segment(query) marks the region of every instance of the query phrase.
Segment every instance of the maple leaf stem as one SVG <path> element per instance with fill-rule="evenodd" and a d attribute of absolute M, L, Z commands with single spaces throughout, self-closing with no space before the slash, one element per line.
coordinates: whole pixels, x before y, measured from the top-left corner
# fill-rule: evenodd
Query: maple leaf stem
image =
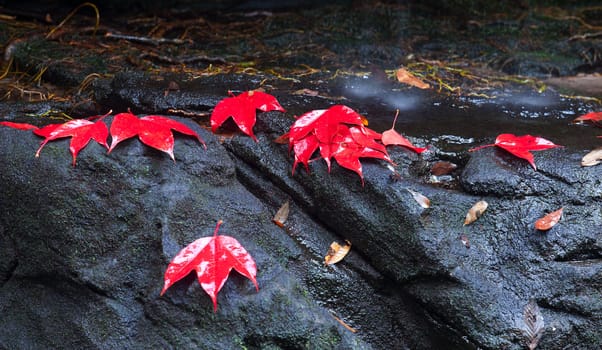
<path fill-rule="evenodd" d="M 484 145 L 472 148 L 467 151 L 470 152 L 471 152 L 479 150 L 484 148 L 489 147 L 495 146 L 495 144 L 487 144 L 489 145 Z"/>
<path fill-rule="evenodd" d="M 399 114 L 399 109 L 397 109 L 396 112 L 393 123 L 392 128 L 393 129 L 394 129 L 396 122 L 397 119 Z"/>
<path fill-rule="evenodd" d="M 93 116 L 86 119 L 91 121 L 95 120 L 101 120 L 108 116 L 108 115 L 112 114 L 112 110 L 109 110 L 105 115 L 99 116 Z"/>
<path fill-rule="evenodd" d="M 220 227 L 223 222 L 223 220 L 219 219 L 221 220 L 218 220 L 216 227 L 214 231 L 214 237 L 216 237 Z"/>

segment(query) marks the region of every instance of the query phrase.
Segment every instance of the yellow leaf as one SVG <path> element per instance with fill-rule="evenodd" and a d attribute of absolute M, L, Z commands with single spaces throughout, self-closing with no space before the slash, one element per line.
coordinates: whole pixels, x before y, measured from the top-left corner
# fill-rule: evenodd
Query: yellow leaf
<path fill-rule="evenodd" d="M 412 190 L 408 188 L 405 189 L 409 192 L 410 192 L 414 199 L 421 207 L 426 209 L 431 207 L 431 203 L 430 199 L 418 192 Z"/>
<path fill-rule="evenodd" d="M 342 260 L 348 253 L 351 247 L 351 243 L 346 240 L 346 245 L 342 246 L 336 242 L 333 242 L 330 246 L 329 250 L 325 258 L 325 265 L 329 265 L 334 264 Z"/>
<path fill-rule="evenodd" d="M 396 72 L 396 76 L 398 81 L 421 89 L 426 89 L 430 87 L 430 85 L 416 77 L 415 75 L 403 68 L 399 68 Z"/>
<path fill-rule="evenodd" d="M 470 224 L 478 219 L 484 212 L 487 208 L 488 207 L 488 203 L 487 202 L 482 200 L 474 204 L 469 210 L 466 216 L 464 223 L 464 225 L 466 225 Z"/>
<path fill-rule="evenodd" d="M 583 157 L 581 163 L 582 166 L 591 166 L 599 164 L 602 160 L 602 147 L 599 147 L 590 152 Z"/>
<path fill-rule="evenodd" d="M 274 223 L 280 227 L 284 227 L 284 224 L 288 218 L 290 208 L 289 201 L 286 201 L 279 209 L 275 215 L 272 220 Z"/>

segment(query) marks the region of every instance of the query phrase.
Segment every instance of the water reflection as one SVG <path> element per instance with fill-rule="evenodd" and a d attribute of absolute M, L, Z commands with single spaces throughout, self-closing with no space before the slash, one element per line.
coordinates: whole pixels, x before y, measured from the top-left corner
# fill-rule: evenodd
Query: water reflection
<path fill-rule="evenodd" d="M 457 150 L 457 140 L 468 146 L 485 141 L 492 142 L 499 133 L 511 133 L 519 135 L 529 134 L 547 138 L 558 144 L 581 150 L 592 149 L 599 146 L 601 140 L 596 138 L 602 131 L 592 126 L 581 127 L 570 122 L 576 117 L 592 107 L 575 100 L 567 100 L 554 93 L 520 92 L 492 99 L 471 99 L 413 90 L 397 91 L 366 81 L 365 84 L 353 84 L 345 90 L 347 97 L 355 103 L 362 106 L 362 111 L 369 120 L 371 128 L 380 132 L 391 127 L 396 109 L 401 110 L 395 129 L 406 136 L 439 141 Z"/>

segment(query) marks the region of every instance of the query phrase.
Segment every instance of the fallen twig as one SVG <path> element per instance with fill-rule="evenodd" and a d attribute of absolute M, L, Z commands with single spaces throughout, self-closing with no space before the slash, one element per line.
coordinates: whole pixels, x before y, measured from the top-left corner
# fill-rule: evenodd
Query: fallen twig
<path fill-rule="evenodd" d="M 116 33 L 108 32 L 105 34 L 105 38 L 110 38 L 118 40 L 125 40 L 144 44 L 148 44 L 158 46 L 162 44 L 183 44 L 189 41 L 179 39 L 159 38 L 154 38 L 139 36 L 127 35 Z"/>
<path fill-rule="evenodd" d="M 43 13 L 32 11 L 23 10 L 6 8 L 2 8 L 2 14 L 0 14 L 0 19 L 7 20 L 14 20 L 17 18 L 24 18 L 37 20 L 49 24 L 53 22 L 51 15 L 47 13 Z"/>
<path fill-rule="evenodd" d="M 147 53 L 143 53 L 139 56 L 141 59 L 148 58 L 153 59 L 160 62 L 172 64 L 188 64 L 200 62 L 215 63 L 225 64 L 227 61 L 220 57 L 212 57 L 204 55 L 198 55 L 183 57 L 170 57 L 149 52 Z"/>
<path fill-rule="evenodd" d="M 568 41 L 587 40 L 593 38 L 601 37 L 602 35 L 602 31 L 598 32 L 592 33 L 587 33 L 580 35 L 576 35 L 569 37 Z"/>
<path fill-rule="evenodd" d="M 56 31 L 60 28 L 81 8 L 85 6 L 87 6 L 92 7 L 95 12 L 96 17 L 95 28 L 98 28 L 100 21 L 100 15 L 97 6 L 89 2 L 84 2 L 86 3 L 83 3 L 78 6 L 73 10 L 55 27 L 46 35 L 46 38 L 51 38 L 55 31 Z M 95 35 L 95 32 L 92 34 Z"/>
<path fill-rule="evenodd" d="M 188 117 L 206 117 L 211 115 L 211 113 L 209 112 L 193 112 L 180 109 L 168 109 L 167 112 L 173 114 Z"/>

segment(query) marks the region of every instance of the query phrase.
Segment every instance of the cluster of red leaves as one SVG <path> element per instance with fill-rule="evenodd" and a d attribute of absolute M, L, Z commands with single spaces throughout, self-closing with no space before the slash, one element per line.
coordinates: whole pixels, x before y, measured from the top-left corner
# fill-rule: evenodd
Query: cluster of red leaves
<path fill-rule="evenodd" d="M 309 172 L 308 164 L 313 153 L 319 149 L 320 155 L 326 162 L 330 171 L 332 157 L 341 166 L 354 171 L 363 179 L 362 168 L 359 161 L 359 157 L 372 157 L 391 161 L 384 146 L 376 142 L 381 135 L 364 126 L 360 115 L 347 106 L 336 105 L 326 110 L 314 110 L 300 116 L 291 127 L 288 133 L 289 141 L 289 148 L 294 151 L 293 173 L 298 163 L 303 163 Z"/>
<path fill-rule="evenodd" d="M 73 157 L 73 166 L 75 166 L 78 153 L 92 140 L 107 148 L 110 153 L 117 144 L 126 139 L 136 136 L 145 144 L 166 153 L 175 160 L 173 153 L 174 141 L 172 130 L 195 137 L 201 144 L 205 145 L 199 135 L 184 124 L 163 116 L 147 116 L 139 118 L 129 112 L 117 114 L 114 119 L 110 131 L 112 142 L 110 148 L 107 143 L 109 131 L 103 120 L 104 116 L 97 116 L 86 119 L 76 119 L 60 124 L 50 124 L 40 128 L 26 123 L 0 122 L 0 125 L 22 130 L 32 130 L 35 134 L 44 138 L 35 155 L 39 157 L 42 148 L 50 141 L 71 136 L 70 151 Z M 96 122 L 90 121 L 98 118 Z"/>
<path fill-rule="evenodd" d="M 151 115 L 139 118 L 129 112 L 115 115 L 110 131 L 112 142 L 110 147 L 106 144 L 109 133 L 106 124 L 101 120 L 107 115 L 73 120 L 60 124 L 51 124 L 41 128 L 30 124 L 1 121 L 0 125 L 22 130 L 32 130 L 35 134 L 45 138 L 35 155 L 38 157 L 42 148 L 50 141 L 66 137 L 72 137 L 70 148 L 73 158 L 73 165 L 75 165 L 78 154 L 92 139 L 107 148 L 109 153 L 121 142 L 131 137 L 138 136 L 139 140 L 145 144 L 166 153 L 175 160 L 173 152 L 174 142 L 172 130 L 194 137 L 205 146 L 204 142 L 199 135 L 184 124 L 162 116 Z M 274 96 L 260 91 L 248 91 L 235 96 L 230 92 L 232 96 L 224 99 L 217 104 L 212 113 L 210 120 L 213 133 L 231 116 L 241 131 L 257 141 L 252 129 L 256 121 L 256 110 L 267 111 L 285 111 Z M 100 119 L 95 123 L 90 120 Z"/>
<path fill-rule="evenodd" d="M 329 172 L 331 167 L 331 159 L 335 159 L 339 165 L 355 172 L 359 175 L 363 184 L 363 175 L 362 166 L 359 159 L 368 157 L 385 160 L 391 162 L 385 146 L 390 145 L 399 145 L 407 147 L 420 154 L 425 149 L 415 147 L 407 140 L 393 130 L 393 128 L 387 131 L 389 136 L 387 140 L 383 140 L 383 135 L 363 125 L 362 117 L 352 109 L 343 105 L 335 105 L 326 110 L 313 110 L 298 117 L 287 134 L 289 141 L 289 149 L 294 151 L 293 173 L 299 163 L 303 164 L 309 173 L 309 163 L 313 154 L 318 150 L 321 158 L 326 162 Z"/>

